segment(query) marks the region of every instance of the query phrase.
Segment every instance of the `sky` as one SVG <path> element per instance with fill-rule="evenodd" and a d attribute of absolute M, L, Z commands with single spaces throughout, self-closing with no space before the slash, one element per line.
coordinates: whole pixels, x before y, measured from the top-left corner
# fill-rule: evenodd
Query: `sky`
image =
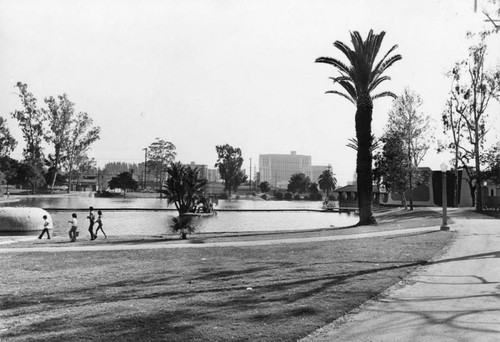
<path fill-rule="evenodd" d="M 486 25 L 481 10 L 487 1 L 478 0 L 478 12 L 474 13 L 474 0 L 433 1 L 429 0 L 265 0 L 243 1 L 211 0 L 99 0 L 0 0 L 0 115 L 9 120 L 9 128 L 20 143 L 12 157 L 20 159 L 24 143 L 16 123 L 9 114 L 22 106 L 13 86 L 19 81 L 26 83 L 42 108 L 44 97 L 67 94 L 77 110 L 87 112 L 101 129 L 101 139 L 94 144 L 90 153 L 100 167 L 109 162 L 139 163 L 144 160 L 144 149 L 159 137 L 176 145 L 177 160 L 214 166 L 217 159 L 215 146 L 227 143 L 242 150 L 245 169 L 257 170 L 259 154 L 288 154 L 292 151 L 312 157 L 312 165 L 331 165 L 340 184 L 353 180 L 356 152 L 345 145 L 355 136 L 354 123 L 355 107 L 344 98 L 324 92 L 334 88 L 329 77 L 337 75 L 332 66 L 314 63 L 316 57 L 327 56 L 342 59 L 342 54 L 331 44 L 337 40 L 350 44 L 350 31 L 359 31 L 364 38 L 369 30 L 387 32 L 380 51 L 384 53 L 396 44 L 403 58 L 386 71 L 393 80 L 382 83 L 378 89 L 401 94 L 405 86 L 418 93 L 424 101 L 422 111 L 434 120 L 430 129 L 437 140 L 441 135 L 440 117 L 451 85 L 445 74 L 456 62 L 467 57 L 466 31 L 476 32 Z M 379 137 L 383 132 L 392 99 L 383 98 L 374 101 L 373 132 Z M 500 40 L 498 34 L 489 41 L 488 66 L 500 66 Z M 489 139 L 493 143 L 500 139 L 499 108 L 492 106 Z M 437 169 L 449 156 L 437 154 L 433 146 L 421 165 Z"/>

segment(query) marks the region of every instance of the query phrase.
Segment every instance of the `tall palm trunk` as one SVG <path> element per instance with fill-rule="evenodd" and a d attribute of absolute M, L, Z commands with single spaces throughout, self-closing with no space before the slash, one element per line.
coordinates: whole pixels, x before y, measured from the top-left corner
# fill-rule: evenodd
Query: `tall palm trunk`
<path fill-rule="evenodd" d="M 359 221 L 357 225 L 365 225 L 376 224 L 376 220 L 373 216 L 372 205 L 372 194 L 373 190 L 372 181 L 372 170 L 371 133 L 371 126 L 373 106 L 370 96 L 367 94 L 358 97 L 355 121 L 356 130 L 356 134 L 358 142 L 357 161 L 356 169 L 357 173 L 358 207 L 359 205 Z"/>

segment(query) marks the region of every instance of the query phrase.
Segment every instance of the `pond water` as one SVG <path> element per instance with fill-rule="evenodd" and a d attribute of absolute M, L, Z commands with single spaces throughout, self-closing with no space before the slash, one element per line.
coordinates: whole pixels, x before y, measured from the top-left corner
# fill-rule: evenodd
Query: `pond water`
<path fill-rule="evenodd" d="M 66 235 L 69 228 L 69 221 L 73 212 L 78 214 L 79 230 L 84 238 L 87 234 L 88 222 L 86 218 L 89 206 L 93 206 L 95 210 L 103 210 L 104 231 L 109 235 L 158 235 L 170 233 L 169 227 L 171 219 L 178 214 L 174 206 L 167 205 L 167 200 L 156 198 L 104 198 L 89 196 L 68 196 L 48 197 L 24 198 L 18 202 L 1 204 L 5 206 L 40 207 L 45 209 L 51 214 L 54 225 L 54 235 Z M 221 200 L 215 208 L 218 212 L 216 216 L 205 218 L 196 218 L 197 231 L 201 233 L 206 232 L 229 232 L 291 230 L 303 230 L 346 226 L 355 224 L 358 218 L 355 214 L 324 212 L 316 211 L 321 209 L 322 202 L 296 201 L 263 201 L 242 199 L 240 200 Z"/>

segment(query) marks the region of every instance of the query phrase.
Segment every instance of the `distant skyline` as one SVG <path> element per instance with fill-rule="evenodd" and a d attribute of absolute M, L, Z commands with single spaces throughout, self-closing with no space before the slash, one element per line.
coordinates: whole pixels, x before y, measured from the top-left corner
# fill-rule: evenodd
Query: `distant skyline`
<path fill-rule="evenodd" d="M 122 0 L 0 0 L 0 115 L 8 119 L 10 128 L 20 144 L 12 156 L 19 159 L 24 145 L 17 123 L 8 114 L 22 106 L 13 86 L 19 81 L 26 83 L 42 108 L 44 97 L 66 93 L 78 111 L 86 111 L 101 128 L 101 140 L 94 144 L 90 154 L 101 167 L 107 162 L 141 163 L 144 159 L 144 149 L 158 137 L 172 142 L 177 148 L 177 160 L 213 166 L 218 158 L 214 146 L 227 143 L 242 150 L 245 170 L 258 165 L 259 154 L 288 154 L 292 151 L 312 157 L 312 165 L 332 165 L 340 184 L 351 181 L 355 170 L 355 151 L 346 146 L 348 139 L 355 137 L 354 124 L 355 107 L 343 98 L 324 92 L 333 88 L 329 77 L 336 75 L 334 68 L 313 62 L 319 56 L 344 58 L 332 44 L 336 39 L 350 44 L 349 32 L 358 30 L 365 37 L 370 28 L 376 32 L 387 31 L 380 54 L 396 43 L 403 58 L 387 71 L 392 80 L 382 84 L 379 90 L 389 90 L 399 95 L 406 85 L 421 95 L 424 101 L 423 112 L 433 118 L 436 139 L 442 137 L 440 119 L 451 83 L 444 75 L 457 61 L 467 57 L 466 31 L 476 32 L 487 25 L 480 9 L 488 2 L 478 0 L 478 12 L 474 13 L 474 0 L 439 1 L 357 0 L 226 1 L 222 0 L 148 0 L 142 1 Z M 386 98 L 374 101 L 373 132 L 379 137 L 382 133 L 392 101 Z M 490 145 L 500 139 L 499 105 L 495 103 L 489 111 L 491 128 L 488 139 Z M 421 165 L 437 169 L 449 156 L 437 155 L 434 147 Z M 500 45 L 489 42 L 488 66 L 500 66 Z"/>

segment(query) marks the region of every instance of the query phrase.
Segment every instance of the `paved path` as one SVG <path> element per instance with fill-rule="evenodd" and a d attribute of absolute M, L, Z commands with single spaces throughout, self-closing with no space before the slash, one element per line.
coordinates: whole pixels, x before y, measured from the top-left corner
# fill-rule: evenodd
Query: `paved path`
<path fill-rule="evenodd" d="M 335 341 L 369 341 L 373 342 L 404 341 L 500 341 L 500 221 L 470 212 L 465 218 L 456 219 L 452 229 L 458 232 L 456 239 L 447 252 L 436 261 L 422 268 L 410 278 L 408 285 L 392 287 L 380 300 L 366 303 L 357 313 L 353 313 L 315 332 L 302 340 L 302 342 Z"/>
<path fill-rule="evenodd" d="M 125 242 L 118 244 L 111 245 L 107 244 L 101 244 L 93 246 L 87 245 L 84 246 L 72 245 L 68 242 L 68 246 L 47 246 L 19 248 L 0 248 L 0 253 L 29 252 L 56 252 L 79 251 L 118 250 L 158 249 L 167 248 L 196 248 L 219 247 L 230 247 L 253 246 L 271 245 L 291 243 L 312 242 L 320 242 L 338 240 L 358 239 L 379 236 L 388 236 L 440 230 L 438 226 L 428 227 L 395 230 L 349 235 L 342 235 L 322 237 L 300 238 L 269 240 L 236 241 L 224 242 L 200 243 L 190 243 L 190 239 L 183 243 L 167 243 L 157 242 L 151 243 L 129 244 Z M 37 237 L 10 237 L 6 237 L 3 244 L 23 240 L 33 240 Z"/>

